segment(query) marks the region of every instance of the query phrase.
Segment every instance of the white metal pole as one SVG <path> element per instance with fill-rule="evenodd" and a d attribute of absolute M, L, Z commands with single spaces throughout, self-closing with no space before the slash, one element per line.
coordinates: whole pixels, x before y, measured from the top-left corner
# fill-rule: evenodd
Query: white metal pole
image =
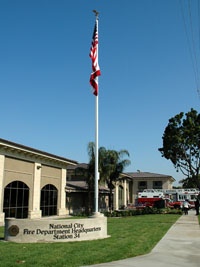
<path fill-rule="evenodd" d="M 98 157 L 99 156 L 98 153 L 98 93 L 96 97 L 95 96 L 96 101 L 95 110 L 95 213 L 97 213 L 99 209 L 98 206 L 99 195 L 98 188 L 98 182 L 99 178 L 98 175 L 99 177 L 98 167 L 99 163 L 97 162 L 99 162 Z M 97 78 L 98 80 L 98 77 Z"/>
<path fill-rule="evenodd" d="M 98 79 L 98 75 L 96 78 L 96 81 L 98 85 L 98 90 L 97 94 L 95 98 L 96 98 L 96 108 L 95 115 L 96 113 L 95 122 L 95 212 L 96 214 L 99 210 L 98 204 L 99 198 L 98 185 L 99 175 L 98 166 L 99 168 L 99 163 L 98 146 L 99 148 L 98 141 L 99 124 L 98 117 L 99 119 L 98 108 L 99 110 L 98 103 L 99 88 Z M 98 32 L 98 13 L 96 13 L 96 20 L 97 34 Z M 97 63 L 98 61 L 98 47 L 97 48 Z M 96 45 L 98 46 L 98 44 Z"/>

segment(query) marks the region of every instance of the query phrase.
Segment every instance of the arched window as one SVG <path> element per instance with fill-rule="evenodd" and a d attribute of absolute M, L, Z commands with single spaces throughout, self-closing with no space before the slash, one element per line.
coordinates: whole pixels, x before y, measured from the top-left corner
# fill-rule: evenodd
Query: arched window
<path fill-rule="evenodd" d="M 57 191 L 56 187 L 50 184 L 48 184 L 42 188 L 41 193 L 41 201 L 40 208 L 42 211 L 42 216 L 48 216 L 57 215 Z"/>
<path fill-rule="evenodd" d="M 29 194 L 29 190 L 28 186 L 24 183 L 20 181 L 14 181 L 7 185 L 4 190 L 4 201 L 3 210 L 5 214 L 5 217 L 23 218 L 27 218 L 28 216 L 28 206 Z"/>

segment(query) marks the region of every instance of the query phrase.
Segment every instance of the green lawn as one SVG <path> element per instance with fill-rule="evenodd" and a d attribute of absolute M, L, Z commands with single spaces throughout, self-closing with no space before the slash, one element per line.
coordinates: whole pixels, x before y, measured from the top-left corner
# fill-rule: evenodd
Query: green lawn
<path fill-rule="evenodd" d="M 150 252 L 171 226 L 180 216 L 175 214 L 160 214 L 155 215 L 144 215 L 128 217 L 114 218 L 108 218 L 108 233 L 111 237 L 103 240 L 87 241 L 63 243 L 52 243 L 20 244 L 3 241 L 4 231 L 3 227 L 0 227 L 0 267 L 13 267 L 21 265 L 29 267 L 33 266 L 42 267 L 71 267 L 89 265 L 132 257 Z"/>

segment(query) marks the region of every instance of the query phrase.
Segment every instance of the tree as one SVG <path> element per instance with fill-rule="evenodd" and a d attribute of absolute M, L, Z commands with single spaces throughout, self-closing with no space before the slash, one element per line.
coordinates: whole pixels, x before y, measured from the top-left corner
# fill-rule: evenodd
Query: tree
<path fill-rule="evenodd" d="M 94 178 L 95 172 L 95 144 L 92 142 L 91 141 L 88 145 L 87 149 L 89 158 L 89 163 L 87 164 L 87 168 L 81 166 L 77 168 L 76 167 L 76 172 L 81 172 L 81 174 L 84 178 L 87 184 L 87 190 L 88 196 L 86 208 L 86 214 L 90 215 L 92 212 L 92 208 L 93 204 L 92 203 L 93 199 L 92 197 L 94 194 L 94 186 L 95 176 Z"/>
<path fill-rule="evenodd" d="M 99 150 L 99 159 L 100 157 L 99 164 L 100 176 L 100 180 L 106 183 L 109 189 L 109 209 L 113 211 L 113 197 L 112 199 L 113 194 L 113 190 L 115 186 L 116 181 L 119 179 L 120 174 L 124 171 L 125 167 L 129 165 L 131 160 L 125 159 L 124 160 L 124 156 L 128 156 L 129 158 L 129 152 L 126 150 L 114 151 L 116 150 L 107 150 L 103 147 L 102 146 Z"/>
<path fill-rule="evenodd" d="M 113 195 L 114 183 L 116 182 L 120 175 L 124 170 L 124 168 L 130 164 L 130 160 L 126 159 L 124 159 L 124 156 L 128 156 L 129 158 L 129 154 L 127 150 L 122 150 L 118 151 L 112 150 L 108 150 L 104 147 L 100 147 L 98 151 L 99 155 L 99 162 L 100 182 L 105 183 L 105 181 L 110 191 L 109 196 L 109 207 L 112 211 L 113 206 L 112 195 Z M 89 164 L 88 165 L 88 180 L 87 178 L 88 187 L 92 190 L 94 190 L 94 186 L 95 160 L 95 145 L 92 141 L 88 145 Z"/>
<path fill-rule="evenodd" d="M 161 152 L 162 156 L 171 161 L 177 171 L 181 171 L 183 175 L 184 175 L 189 179 L 199 188 L 200 188 L 199 172 L 200 168 L 200 114 L 198 114 L 196 110 L 192 109 L 187 113 L 182 112 L 171 118 L 165 130 L 162 138 L 163 140 L 163 147 L 158 149 Z"/>
<path fill-rule="evenodd" d="M 180 184 L 182 184 L 182 187 L 185 188 L 194 188 L 198 185 L 196 185 L 196 181 L 191 177 L 187 178 L 186 178 L 179 181 Z M 200 179 L 200 176 L 198 176 L 198 179 Z"/>
<path fill-rule="evenodd" d="M 89 161 L 88 165 L 87 174 L 86 182 L 88 186 L 88 212 L 90 215 L 92 208 L 92 195 L 94 192 L 95 173 L 95 144 L 92 142 L 91 141 L 88 145 L 87 149 L 88 151 Z"/>

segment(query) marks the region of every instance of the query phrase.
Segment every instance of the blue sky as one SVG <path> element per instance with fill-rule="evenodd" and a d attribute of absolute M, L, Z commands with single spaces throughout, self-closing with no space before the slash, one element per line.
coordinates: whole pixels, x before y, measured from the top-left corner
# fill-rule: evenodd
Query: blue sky
<path fill-rule="evenodd" d="M 199 72 L 195 60 L 199 61 L 199 32 L 198 1 L 169 0 L 65 0 L 0 0 L 0 79 L 1 101 L 1 124 L 0 137 L 15 142 L 35 148 L 80 162 L 88 162 L 87 146 L 90 141 L 94 141 L 95 131 L 95 100 L 89 82 L 89 78 L 91 71 L 91 61 L 89 57 L 89 53 L 95 18 L 92 9 L 99 10 L 99 63 L 102 74 L 99 80 L 99 145 L 107 148 L 116 150 L 127 149 L 130 154 L 131 165 L 124 171 L 143 171 L 171 175 L 177 180 L 183 178 L 182 174 L 176 172 L 172 164 L 160 155 L 158 149 L 162 144 L 162 136 L 170 118 L 181 112 L 188 112 L 192 107 L 199 112 L 200 98 L 198 94 L 199 82 Z"/>

